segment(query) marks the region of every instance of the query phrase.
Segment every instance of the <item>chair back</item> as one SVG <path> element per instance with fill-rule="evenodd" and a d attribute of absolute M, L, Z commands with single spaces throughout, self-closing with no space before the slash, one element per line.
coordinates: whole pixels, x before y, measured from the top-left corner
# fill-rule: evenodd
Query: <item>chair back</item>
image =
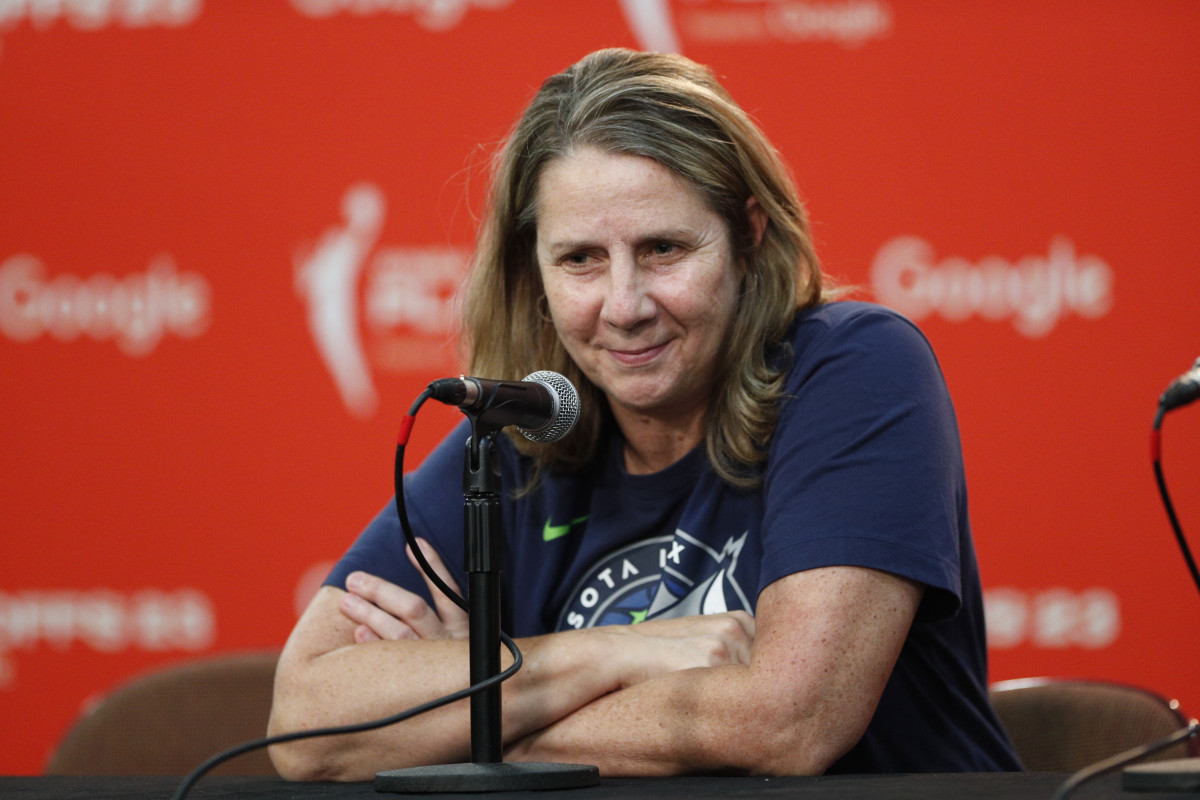
<path fill-rule="evenodd" d="M 1165 738 L 1189 723 L 1177 704 L 1142 688 L 1112 682 L 1046 678 L 1001 681 L 991 686 L 990 694 L 993 705 L 1007 730 L 1026 769 L 1030 771 L 1072 772 L 1126 750 Z M 1143 759 L 1152 761 L 1196 755 L 1195 743 L 1185 742 Z"/>
<path fill-rule="evenodd" d="M 186 775 L 212 755 L 235 745 L 265 736 L 272 699 L 274 674 L 279 652 L 243 653 L 204 658 L 161 669 L 126 683 L 89 706 L 63 738 L 47 765 L 46 775 Z M 264 749 L 239 756 L 213 770 L 213 774 L 246 775 L 277 775 Z"/>

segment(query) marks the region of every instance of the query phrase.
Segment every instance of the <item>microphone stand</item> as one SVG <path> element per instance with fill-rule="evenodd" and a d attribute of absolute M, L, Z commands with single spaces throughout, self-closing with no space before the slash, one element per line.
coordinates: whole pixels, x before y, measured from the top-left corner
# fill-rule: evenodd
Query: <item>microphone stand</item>
<path fill-rule="evenodd" d="M 466 411 L 473 431 L 466 445 L 463 476 L 464 512 L 464 567 L 468 574 L 469 660 L 472 685 L 500 673 L 500 576 L 503 560 L 503 529 L 501 511 L 501 475 L 495 453 L 495 437 L 501 428 L 483 423 L 476 415 Z M 598 767 L 587 765 L 503 761 L 500 685 L 496 685 L 470 696 L 471 762 L 408 768 L 377 773 L 374 784 L 377 792 L 417 793 L 470 792 L 565 789 L 599 784 Z"/>

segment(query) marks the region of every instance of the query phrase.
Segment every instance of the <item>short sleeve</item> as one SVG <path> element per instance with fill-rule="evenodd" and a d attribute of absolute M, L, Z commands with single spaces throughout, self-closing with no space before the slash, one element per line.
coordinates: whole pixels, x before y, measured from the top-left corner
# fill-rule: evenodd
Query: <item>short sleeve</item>
<path fill-rule="evenodd" d="M 965 479 L 955 417 L 941 372 L 927 340 L 911 322 L 886 308 L 857 303 L 835 303 L 798 318 L 781 417 L 770 446 L 765 483 L 764 554 L 760 588 L 788 574 L 821 566 L 849 565 L 880 569 L 929 586 L 920 614 L 925 619 L 947 618 L 957 612 L 962 598 L 961 552 L 967 529 Z"/>
<path fill-rule="evenodd" d="M 463 563 L 462 526 L 463 507 L 462 480 L 463 449 L 470 432 L 465 421 L 455 428 L 422 463 L 417 470 L 407 473 L 404 478 L 406 509 L 414 534 L 431 542 L 461 586 L 466 586 L 465 576 L 458 567 Z M 352 571 L 361 570 L 381 577 L 430 599 L 426 584 L 405 554 L 406 544 L 393 497 L 367 526 L 330 572 L 323 584 L 344 588 L 346 578 Z"/>

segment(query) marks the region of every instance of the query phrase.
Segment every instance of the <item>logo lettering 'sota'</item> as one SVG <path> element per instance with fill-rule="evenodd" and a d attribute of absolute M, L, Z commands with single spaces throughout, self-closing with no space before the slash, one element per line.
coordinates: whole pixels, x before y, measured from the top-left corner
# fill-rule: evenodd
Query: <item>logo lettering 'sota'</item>
<path fill-rule="evenodd" d="M 738 560 L 748 534 L 729 538 L 723 548 L 716 549 L 678 529 L 673 536 L 656 537 L 629 545 L 601 558 L 573 589 L 557 623 L 558 630 L 616 624 L 631 624 L 654 618 L 671 618 L 752 609 L 751 602 L 734 576 Z"/>

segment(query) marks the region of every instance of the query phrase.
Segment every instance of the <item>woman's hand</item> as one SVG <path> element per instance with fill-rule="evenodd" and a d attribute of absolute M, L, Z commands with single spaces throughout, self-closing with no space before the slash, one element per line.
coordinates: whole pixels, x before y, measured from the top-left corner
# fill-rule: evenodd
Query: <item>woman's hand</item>
<path fill-rule="evenodd" d="M 625 668 L 622 672 L 622 686 L 627 687 L 667 673 L 697 667 L 711 667 L 749 664 L 755 632 L 755 619 L 749 613 L 740 610 L 725 613 L 648 621 L 632 625 L 611 626 L 603 630 L 622 637 L 617 644 L 617 650 L 624 658 Z"/>
<path fill-rule="evenodd" d="M 339 608 L 342 614 L 357 624 L 353 637 L 358 643 L 382 640 L 450 638 L 466 640 L 468 633 L 468 616 L 425 577 L 435 604 L 433 608 L 420 596 L 369 573 L 359 571 L 350 574 L 346 581 L 347 593 L 341 597 Z M 458 587 L 437 552 L 425 540 L 417 540 L 430 565 L 446 584 L 457 592 Z M 421 571 L 412 552 L 409 548 L 407 554 L 410 561 Z"/>
<path fill-rule="evenodd" d="M 462 688 L 468 681 L 468 615 L 434 589 L 428 602 L 415 593 L 365 571 L 348 575 L 345 588 L 323 587 L 300 620 L 281 656 L 270 728 L 273 733 L 352 723 L 376 717 L 384 710 L 408 708 Z M 552 728 L 604 700 L 643 690 L 641 704 L 654 697 L 657 681 L 717 671 L 693 667 L 714 667 L 721 671 L 746 662 L 755 636 L 755 621 L 747 613 L 734 613 L 566 631 L 521 639 L 525 667 L 504 685 L 503 730 L 508 744 Z M 381 769 L 461 761 L 469 759 L 469 707 L 460 703 L 365 736 L 319 738 L 275 746 L 272 756 L 280 772 L 291 779 L 367 780 Z M 422 548 L 435 572 L 450 585 L 455 584 L 442 559 L 422 542 Z M 632 713 L 623 708 L 610 719 L 615 726 L 624 725 Z M 589 713 L 579 722 L 582 729 L 594 724 L 595 716 Z"/>

